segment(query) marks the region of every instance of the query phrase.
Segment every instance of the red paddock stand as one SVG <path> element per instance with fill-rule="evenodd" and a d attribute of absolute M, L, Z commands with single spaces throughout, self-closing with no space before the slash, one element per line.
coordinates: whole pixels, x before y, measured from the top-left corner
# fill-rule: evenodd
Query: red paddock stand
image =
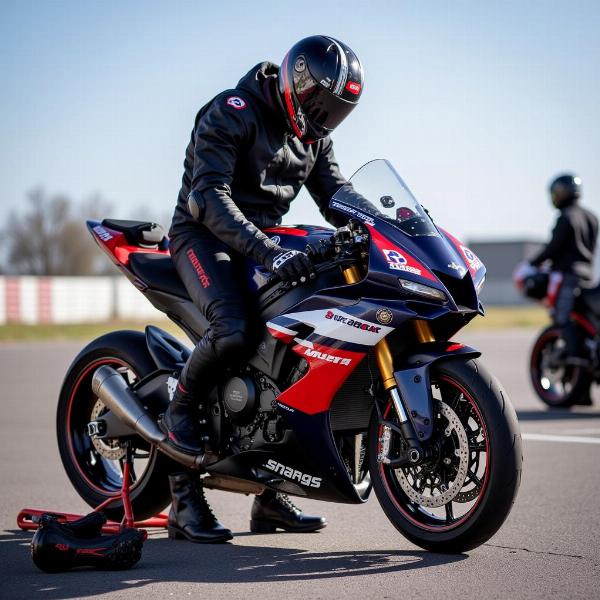
<path fill-rule="evenodd" d="M 95 508 L 93 512 L 102 512 L 104 508 L 117 501 L 122 500 L 125 515 L 120 523 L 109 521 L 102 527 L 102 532 L 106 534 L 113 534 L 118 533 L 124 528 L 136 528 L 143 529 L 150 528 L 167 529 L 168 516 L 164 514 L 159 514 L 149 519 L 142 521 L 135 521 L 130 498 L 130 475 L 133 459 L 131 449 L 128 445 L 126 458 L 123 468 L 123 481 L 121 491 L 103 502 Z M 41 516 L 46 513 L 54 515 L 61 521 L 67 522 L 79 519 L 84 515 L 65 513 L 60 511 L 24 508 L 19 513 L 17 517 L 17 526 L 23 530 L 36 530 Z"/>

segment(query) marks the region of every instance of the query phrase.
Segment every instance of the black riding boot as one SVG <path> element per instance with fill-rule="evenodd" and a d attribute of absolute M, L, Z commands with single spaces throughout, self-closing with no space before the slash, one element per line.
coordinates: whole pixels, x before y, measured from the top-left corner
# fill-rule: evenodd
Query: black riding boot
<path fill-rule="evenodd" d="M 287 495 L 270 490 L 267 490 L 255 498 L 251 512 L 250 531 L 257 533 L 274 533 L 278 528 L 290 532 L 311 532 L 324 528 L 327 524 L 326 519 L 322 517 L 306 515 L 290 501 Z"/>
<path fill-rule="evenodd" d="M 169 476 L 172 499 L 172 504 L 168 519 L 168 534 L 170 539 L 185 539 L 198 543 L 216 543 L 228 541 L 233 538 L 232 532 L 221 525 L 212 512 L 205 497 L 203 487 L 198 475 L 188 472 L 181 472 Z"/>
<path fill-rule="evenodd" d="M 191 394 L 178 383 L 175 393 L 159 424 L 162 431 L 168 435 L 169 444 L 178 450 L 190 455 L 202 455 L 205 451 L 204 444 L 208 439 L 202 426 L 207 423 L 203 417 L 204 407 L 199 407 Z"/>

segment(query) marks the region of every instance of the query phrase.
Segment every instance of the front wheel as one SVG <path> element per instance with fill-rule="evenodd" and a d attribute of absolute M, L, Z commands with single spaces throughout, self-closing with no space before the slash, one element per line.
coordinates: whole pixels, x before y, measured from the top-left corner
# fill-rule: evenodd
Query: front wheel
<path fill-rule="evenodd" d="M 374 489 L 384 512 L 400 533 L 417 545 L 428 550 L 448 553 L 461 552 L 480 546 L 495 534 L 510 512 L 520 484 L 522 461 L 521 437 L 515 412 L 506 393 L 495 378 L 476 359 L 465 362 L 456 359 L 432 365 L 430 375 L 433 399 L 434 431 L 426 446 L 428 456 L 421 464 L 395 467 L 380 462 L 385 443 L 389 459 L 400 455 L 402 443 L 397 434 L 392 434 L 391 443 L 384 441 L 393 430 L 385 427 L 374 412 L 369 431 L 369 467 Z M 391 403 L 383 409 L 384 420 L 394 422 L 395 415 Z"/>

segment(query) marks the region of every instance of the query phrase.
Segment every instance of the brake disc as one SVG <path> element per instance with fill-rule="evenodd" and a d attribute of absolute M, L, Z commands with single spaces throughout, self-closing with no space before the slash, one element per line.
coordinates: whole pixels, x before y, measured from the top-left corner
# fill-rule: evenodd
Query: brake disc
<path fill-rule="evenodd" d="M 433 470 L 427 471 L 421 467 L 402 467 L 395 470 L 398 481 L 402 489 L 411 501 L 428 508 L 438 508 L 452 501 L 460 492 L 468 475 L 469 459 L 469 444 L 465 428 L 452 408 L 444 402 L 436 401 L 433 408 L 448 423 L 442 433 L 446 438 L 450 438 L 454 445 L 454 458 L 459 460 L 455 467 L 452 481 L 443 481 L 440 474 Z"/>
<path fill-rule="evenodd" d="M 126 456 L 126 449 L 119 444 L 118 440 L 104 439 L 92 435 L 91 439 L 93 446 L 98 453 L 105 458 L 111 460 L 120 460 Z M 106 410 L 105 405 L 98 399 L 93 408 L 90 416 L 90 420 L 93 421 L 99 418 Z"/>

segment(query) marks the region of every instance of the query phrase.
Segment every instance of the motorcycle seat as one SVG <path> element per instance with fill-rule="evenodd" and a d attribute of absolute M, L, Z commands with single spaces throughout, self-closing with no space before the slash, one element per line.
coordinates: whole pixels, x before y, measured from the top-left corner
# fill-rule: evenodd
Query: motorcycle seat
<path fill-rule="evenodd" d="M 596 286 L 597 287 L 582 290 L 581 299 L 590 310 L 595 314 L 600 316 L 600 285 Z"/>
<path fill-rule="evenodd" d="M 133 273 L 151 289 L 163 292 L 183 298 L 189 299 L 189 295 L 173 264 L 171 257 L 163 254 L 153 254 L 141 252 L 135 252 L 130 254 L 129 259 L 129 267 Z"/>
<path fill-rule="evenodd" d="M 129 243 L 146 247 L 158 246 L 162 249 L 167 247 L 168 243 L 164 230 L 160 225 L 150 222 L 130 220 L 104 219 L 101 224 L 107 228 L 124 233 L 125 236 Z"/>

